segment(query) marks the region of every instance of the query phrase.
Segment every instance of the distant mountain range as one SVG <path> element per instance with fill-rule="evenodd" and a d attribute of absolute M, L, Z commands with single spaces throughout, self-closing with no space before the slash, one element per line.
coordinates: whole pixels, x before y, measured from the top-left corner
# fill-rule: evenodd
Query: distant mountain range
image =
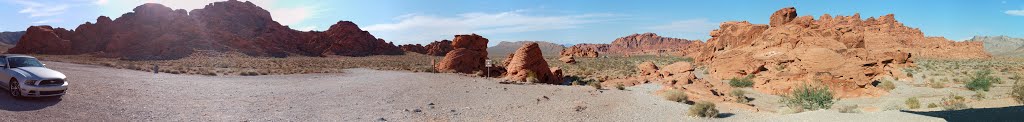
<path fill-rule="evenodd" d="M 0 52 L 5 51 L 10 48 L 13 48 L 17 43 L 21 37 L 21 36 L 25 34 L 25 31 L 18 31 L 16 32 L 0 32 Z"/>
<path fill-rule="evenodd" d="M 994 56 L 1017 57 L 1024 57 L 1024 38 L 1014 38 L 1006 36 L 976 36 L 966 41 L 978 41 L 983 42 L 984 47 L 986 52 L 988 52 Z"/>

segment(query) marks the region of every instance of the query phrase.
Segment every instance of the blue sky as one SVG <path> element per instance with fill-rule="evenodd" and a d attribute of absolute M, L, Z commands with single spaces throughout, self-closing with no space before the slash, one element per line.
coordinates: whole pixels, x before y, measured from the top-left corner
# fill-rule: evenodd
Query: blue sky
<path fill-rule="evenodd" d="M 800 16 L 810 15 L 816 17 L 827 13 L 833 15 L 851 15 L 858 12 L 864 18 L 892 13 L 896 15 L 897 20 L 908 26 L 920 28 L 927 36 L 941 36 L 954 40 L 967 39 L 975 35 L 1007 35 L 1013 37 L 1024 37 L 1024 0 L 988 0 L 965 1 L 941 0 L 913 0 L 819 1 L 815 0 L 779 1 L 755 0 L 748 1 L 730 0 L 700 1 L 666 0 L 638 1 L 606 0 L 512 0 L 505 1 L 491 0 L 275 0 L 256 0 L 252 2 L 270 11 L 275 20 L 298 30 L 323 30 L 340 20 L 352 21 L 378 37 L 398 44 L 421 43 L 452 38 L 454 34 L 478 33 L 494 41 L 540 40 L 564 44 L 587 43 L 607 43 L 616 38 L 635 33 L 654 32 L 664 36 L 691 39 L 707 39 L 709 31 L 717 28 L 720 22 L 731 21 L 749 21 L 753 23 L 766 24 L 771 13 L 781 8 L 791 6 L 796 7 Z M 176 9 L 198 9 L 209 3 L 223 0 L 0 0 L 0 16 L 4 17 L 0 31 L 21 31 L 32 25 L 49 25 L 66 28 L 73 28 L 85 22 L 94 22 L 99 15 L 117 17 L 144 2 L 160 3 Z"/>

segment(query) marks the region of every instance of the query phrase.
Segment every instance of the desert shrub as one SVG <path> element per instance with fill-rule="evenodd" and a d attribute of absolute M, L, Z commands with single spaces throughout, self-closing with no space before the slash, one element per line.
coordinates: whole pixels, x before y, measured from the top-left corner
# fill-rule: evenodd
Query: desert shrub
<path fill-rule="evenodd" d="M 859 110 L 857 108 L 860 106 L 856 105 L 851 105 L 849 106 L 845 106 L 837 108 L 837 110 L 841 113 L 859 113 Z"/>
<path fill-rule="evenodd" d="M 592 80 L 586 84 L 593 87 L 594 87 L 594 88 L 599 90 L 604 89 L 601 87 L 603 87 L 600 83 L 600 81 L 596 80 Z"/>
<path fill-rule="evenodd" d="M 741 78 L 735 77 L 731 79 L 730 80 L 729 84 L 733 87 L 751 87 L 753 84 L 752 78 L 755 77 L 751 74 Z"/>
<path fill-rule="evenodd" d="M 702 117 L 708 117 L 710 118 L 715 117 L 718 115 L 719 111 L 715 108 L 715 104 L 711 102 L 703 101 L 695 104 L 689 108 L 689 112 L 687 113 L 691 116 Z"/>
<path fill-rule="evenodd" d="M 938 105 L 934 103 L 931 103 L 926 107 L 930 108 L 934 108 L 938 107 Z"/>
<path fill-rule="evenodd" d="M 615 86 L 616 89 L 621 90 L 625 90 L 625 88 L 624 84 L 620 83 L 617 83 Z"/>
<path fill-rule="evenodd" d="M 688 97 L 687 96 L 683 91 L 679 90 L 667 90 L 663 95 L 663 97 L 667 100 L 677 102 L 684 102 L 688 101 Z"/>
<path fill-rule="evenodd" d="M 796 89 L 790 94 L 785 97 L 782 102 L 791 107 L 797 107 L 805 109 L 813 110 L 830 108 L 834 102 L 833 98 L 833 94 L 829 88 L 824 86 L 817 86 L 805 85 Z"/>
<path fill-rule="evenodd" d="M 973 98 L 976 100 L 981 100 L 987 98 L 985 92 L 979 91 L 977 91 L 976 94 L 972 95 L 972 99 Z"/>
<path fill-rule="evenodd" d="M 950 95 L 946 97 L 941 100 L 941 107 L 945 110 L 960 110 L 968 108 L 965 102 L 966 102 L 966 99 L 960 96 L 959 96 L 951 94 Z"/>
<path fill-rule="evenodd" d="M 895 85 L 892 80 L 882 80 L 882 82 L 877 86 L 880 88 L 887 90 L 887 91 L 895 89 L 896 86 Z"/>
<path fill-rule="evenodd" d="M 739 89 L 735 89 L 731 91 L 730 94 L 735 97 L 736 101 L 734 102 L 741 103 L 747 103 L 749 102 L 746 96 L 745 95 L 746 93 L 747 92 Z"/>
<path fill-rule="evenodd" d="M 1018 102 L 1019 103 L 1024 104 L 1024 82 L 1017 81 L 1013 87 L 1012 85 L 1012 89 L 1010 93 L 1011 98 Z"/>
<path fill-rule="evenodd" d="M 912 109 L 916 109 L 920 108 L 920 101 L 916 98 L 918 97 L 910 97 L 912 98 L 907 98 L 909 99 L 905 101 L 905 105 L 906 104 L 908 108 Z"/>
<path fill-rule="evenodd" d="M 978 90 L 985 91 L 989 91 L 990 87 L 991 87 L 993 82 L 998 82 L 999 79 L 995 77 L 991 76 L 991 70 L 981 70 L 983 71 L 978 71 L 970 77 L 970 81 L 968 81 L 965 85 L 969 90 L 980 91 Z"/>
<path fill-rule="evenodd" d="M 940 81 L 936 81 L 932 80 L 933 81 L 929 81 L 928 85 L 932 88 L 944 88 L 945 86 L 945 84 L 944 83 Z"/>
<path fill-rule="evenodd" d="M 526 82 L 530 83 L 534 83 L 539 82 L 539 80 L 536 73 L 530 70 L 527 70 L 527 76 L 525 80 L 526 80 Z"/>

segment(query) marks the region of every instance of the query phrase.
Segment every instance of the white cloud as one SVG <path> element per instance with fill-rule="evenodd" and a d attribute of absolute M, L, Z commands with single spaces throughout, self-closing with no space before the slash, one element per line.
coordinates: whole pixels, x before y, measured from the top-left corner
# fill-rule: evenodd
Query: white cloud
<path fill-rule="evenodd" d="M 97 1 L 93 2 L 94 4 L 101 5 L 105 5 L 110 1 L 108 0 L 95 0 Z"/>
<path fill-rule="evenodd" d="M 32 22 L 35 24 L 46 24 L 53 23 L 62 22 L 62 20 L 58 19 L 45 19 L 47 20 L 43 20 Z"/>
<path fill-rule="evenodd" d="M 447 17 L 428 15 L 412 14 L 402 15 L 395 18 L 400 21 L 396 23 L 375 24 L 363 28 L 379 37 L 398 43 L 422 43 L 447 38 L 451 38 L 452 35 L 473 33 L 482 34 L 490 34 L 511 33 L 576 28 L 583 24 L 592 23 L 602 21 L 606 18 L 616 16 L 609 14 L 587 14 L 555 16 L 540 16 L 524 14 L 524 10 L 496 13 L 483 13 L 479 12 L 459 14 L 453 17 Z"/>
<path fill-rule="evenodd" d="M 37 1 L 14 0 L 14 2 L 22 5 L 26 8 L 19 10 L 18 13 L 27 14 L 29 14 L 29 17 L 41 17 L 58 15 L 63 13 L 71 6 L 67 4 L 56 4 L 50 5 L 46 3 L 41 3 Z"/>
<path fill-rule="evenodd" d="M 1008 10 L 1003 13 L 1005 13 L 1009 15 L 1020 16 L 1024 16 L 1024 10 Z"/>

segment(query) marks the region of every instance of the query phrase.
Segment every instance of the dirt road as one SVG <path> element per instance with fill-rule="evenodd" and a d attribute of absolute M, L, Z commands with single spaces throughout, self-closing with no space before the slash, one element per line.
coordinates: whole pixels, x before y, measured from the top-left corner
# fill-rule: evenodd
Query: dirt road
<path fill-rule="evenodd" d="M 658 86 L 645 85 L 630 87 L 625 90 L 595 90 L 591 87 L 580 86 L 532 85 L 499 84 L 497 80 L 451 74 L 420 73 L 361 69 L 347 69 L 346 73 L 260 76 L 211 76 L 158 74 L 97 66 L 52 62 L 46 62 L 48 67 L 66 74 L 71 85 L 68 94 L 61 98 L 13 99 L 4 92 L 0 99 L 0 120 L 11 121 L 78 121 L 87 120 L 128 121 L 341 121 L 573 121 L 662 121 L 713 120 L 683 116 L 689 105 L 666 101 L 649 93 Z M 780 115 L 724 109 L 721 120 L 730 121 L 760 121 L 766 118 L 787 118 Z M 915 118 L 919 120 L 936 120 L 926 116 L 898 113 L 879 120 L 891 120 L 890 117 Z M 811 120 L 828 120 L 836 118 L 819 117 Z"/>

